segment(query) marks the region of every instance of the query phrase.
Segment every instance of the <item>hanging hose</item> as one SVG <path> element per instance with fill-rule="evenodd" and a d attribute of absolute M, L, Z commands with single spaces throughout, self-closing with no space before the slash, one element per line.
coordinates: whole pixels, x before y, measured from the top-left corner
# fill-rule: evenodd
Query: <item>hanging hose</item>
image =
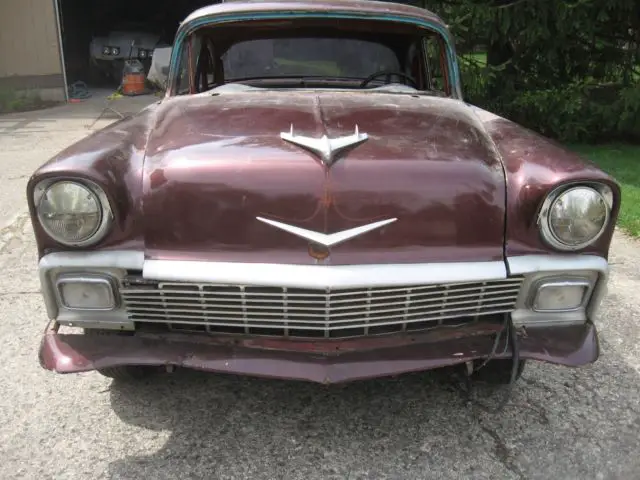
<path fill-rule="evenodd" d="M 92 96 L 86 83 L 78 81 L 68 86 L 68 93 L 70 101 L 74 100 L 77 101 L 88 99 Z"/>

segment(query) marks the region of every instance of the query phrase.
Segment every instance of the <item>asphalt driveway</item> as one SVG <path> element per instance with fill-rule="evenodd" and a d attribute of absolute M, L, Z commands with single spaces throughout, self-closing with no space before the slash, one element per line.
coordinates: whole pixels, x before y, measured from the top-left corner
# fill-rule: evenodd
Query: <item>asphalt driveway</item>
<path fill-rule="evenodd" d="M 640 479 L 640 244 L 616 233 L 612 257 L 613 269 L 609 293 L 601 312 L 602 357 L 596 364 L 577 370 L 541 364 L 531 364 L 514 390 L 512 400 L 501 414 L 490 414 L 477 407 L 468 407 L 456 383 L 444 372 L 403 376 L 398 378 L 331 386 L 179 372 L 136 385 L 113 382 L 94 373 L 60 377 L 40 369 L 35 352 L 47 318 L 38 291 L 35 249 L 24 196 L 26 182 L 33 169 L 59 150 L 90 132 L 86 127 L 98 114 L 103 104 L 96 102 L 0 118 L 0 263 L 3 273 L 0 279 L 0 360 L 2 367 L 0 386 L 0 479 L 185 479 L 189 478 L 236 479 L 410 479 L 414 478 L 533 479 Z M 480 387 L 476 395 L 489 404 L 500 399 L 501 392 Z"/>

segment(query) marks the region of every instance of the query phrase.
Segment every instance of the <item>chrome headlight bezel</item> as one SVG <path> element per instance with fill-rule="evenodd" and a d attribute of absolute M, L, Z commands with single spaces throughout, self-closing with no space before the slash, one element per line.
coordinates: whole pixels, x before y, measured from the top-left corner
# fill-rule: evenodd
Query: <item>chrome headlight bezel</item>
<path fill-rule="evenodd" d="M 94 245 L 104 238 L 109 231 L 112 225 L 114 217 L 110 203 L 104 191 L 95 183 L 88 180 L 75 178 L 52 178 L 41 181 L 35 186 L 33 196 L 34 208 L 39 224 L 47 235 L 56 242 L 62 245 L 70 247 L 84 247 Z M 95 197 L 100 208 L 100 220 L 96 229 L 91 236 L 80 241 L 75 242 L 66 240 L 53 233 L 41 217 L 40 204 L 46 192 L 54 186 L 61 183 L 72 183 L 86 189 Z"/>
<path fill-rule="evenodd" d="M 543 241 L 553 248 L 562 251 L 576 251 L 581 250 L 595 243 L 604 233 L 610 225 L 612 209 L 613 209 L 613 191 L 609 186 L 603 183 L 576 183 L 574 184 L 564 185 L 555 189 L 547 195 L 541 207 L 538 217 L 538 224 Z M 601 197 L 606 207 L 605 214 L 605 219 L 601 228 L 592 238 L 587 241 L 577 244 L 569 244 L 562 241 L 555 233 L 550 223 L 550 214 L 553 208 L 560 199 L 568 193 L 577 189 L 589 189 L 593 191 Z"/>

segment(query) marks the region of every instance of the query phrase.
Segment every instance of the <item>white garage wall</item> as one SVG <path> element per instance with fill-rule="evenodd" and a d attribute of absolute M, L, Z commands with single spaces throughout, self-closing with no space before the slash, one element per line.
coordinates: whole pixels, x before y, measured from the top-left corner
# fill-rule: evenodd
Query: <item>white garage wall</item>
<path fill-rule="evenodd" d="M 38 89 L 49 97 L 53 96 L 60 100 L 64 99 L 65 89 L 60 52 L 55 5 L 53 0 L 0 0 L 0 88 L 23 89 Z"/>

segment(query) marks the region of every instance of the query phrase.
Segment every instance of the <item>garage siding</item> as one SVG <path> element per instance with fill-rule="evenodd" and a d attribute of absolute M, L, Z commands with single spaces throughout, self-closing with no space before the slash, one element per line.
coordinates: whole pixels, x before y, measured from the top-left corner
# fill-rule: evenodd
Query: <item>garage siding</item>
<path fill-rule="evenodd" d="M 64 99 L 64 79 L 61 65 L 55 8 L 52 0 L 0 0 L 0 88 L 48 90 L 49 96 L 56 91 Z"/>

